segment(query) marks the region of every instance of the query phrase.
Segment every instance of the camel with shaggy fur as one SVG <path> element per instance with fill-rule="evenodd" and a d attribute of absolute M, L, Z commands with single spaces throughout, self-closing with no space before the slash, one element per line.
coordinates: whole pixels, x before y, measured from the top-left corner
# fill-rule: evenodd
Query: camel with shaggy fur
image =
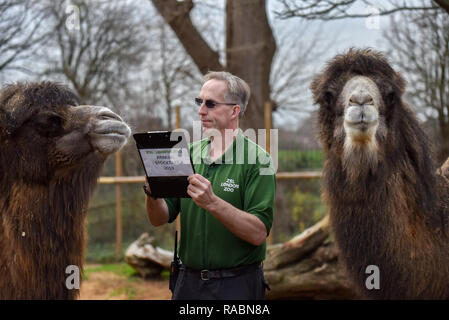
<path fill-rule="evenodd" d="M 76 95 L 64 86 L 49 82 L 35 83 L 21 83 L 5 87 L 0 94 L 0 299 L 75 299 L 79 293 L 75 279 L 66 283 L 73 270 L 66 267 L 77 266 L 81 274 L 84 257 L 85 237 L 84 220 L 89 200 L 106 157 L 123 146 L 130 134 L 130 129 L 119 116 L 107 108 L 94 106 L 80 106 Z"/>
<path fill-rule="evenodd" d="M 401 99 L 405 89 L 405 81 L 399 73 L 393 70 L 387 60 L 381 53 L 368 49 L 351 49 L 347 53 L 338 55 L 329 62 L 322 73 L 315 78 L 311 85 L 315 103 L 319 104 L 319 118 L 320 136 L 326 156 L 323 172 L 323 197 L 329 208 L 332 228 L 348 274 L 364 297 L 378 299 L 449 299 L 449 162 L 437 169 L 431 157 L 431 143 L 419 125 L 415 112 Z M 369 266 L 377 266 L 379 271 L 379 289 L 365 285 L 371 273 Z"/>

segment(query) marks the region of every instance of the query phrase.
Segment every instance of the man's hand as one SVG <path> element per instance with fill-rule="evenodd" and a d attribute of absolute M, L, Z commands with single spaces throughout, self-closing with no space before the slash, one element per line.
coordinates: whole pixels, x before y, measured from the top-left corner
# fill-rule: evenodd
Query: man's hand
<path fill-rule="evenodd" d="M 217 201 L 218 197 L 214 193 L 210 181 L 205 178 L 199 174 L 193 174 L 188 177 L 189 184 L 187 190 L 188 194 L 198 206 L 206 210 L 210 211 L 209 208 L 214 205 Z"/>
<path fill-rule="evenodd" d="M 267 235 L 267 229 L 261 220 L 252 214 L 248 213 L 236 208 L 229 203 L 214 194 L 210 181 L 199 174 L 193 174 L 188 177 L 189 185 L 187 189 L 187 192 L 196 204 L 210 213 L 227 228 L 238 237 L 254 245 L 259 246 L 263 243 Z"/>

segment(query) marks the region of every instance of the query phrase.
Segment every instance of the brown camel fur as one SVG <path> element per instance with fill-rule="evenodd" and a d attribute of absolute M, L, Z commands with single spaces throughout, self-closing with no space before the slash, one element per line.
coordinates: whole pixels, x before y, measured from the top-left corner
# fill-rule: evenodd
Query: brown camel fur
<path fill-rule="evenodd" d="M 335 56 L 311 84 L 315 103 L 320 104 L 319 115 L 320 136 L 326 156 L 323 174 L 323 197 L 329 207 L 332 226 L 341 255 L 349 275 L 365 297 L 377 299 L 449 299 L 449 181 L 448 162 L 437 170 L 431 158 L 431 148 L 429 140 L 419 125 L 415 114 L 402 99 L 406 83 L 399 73 L 395 72 L 382 54 L 369 49 L 351 49 L 347 53 Z M 371 272 L 366 269 L 371 265 L 377 266 L 380 276 L 378 289 L 366 285 Z"/>
<path fill-rule="evenodd" d="M 71 265 L 78 267 L 81 274 L 84 257 L 85 233 L 84 220 L 89 200 L 106 157 L 119 149 L 126 141 L 130 134 L 130 130 L 120 117 L 107 108 L 90 106 L 79 106 L 77 96 L 64 86 L 49 82 L 9 85 L 0 92 L 0 299 L 75 299 L 80 291 L 66 284 L 67 279 L 76 273 L 71 268 L 67 274 L 65 269 Z M 68 284 L 77 284 L 75 279 Z"/>

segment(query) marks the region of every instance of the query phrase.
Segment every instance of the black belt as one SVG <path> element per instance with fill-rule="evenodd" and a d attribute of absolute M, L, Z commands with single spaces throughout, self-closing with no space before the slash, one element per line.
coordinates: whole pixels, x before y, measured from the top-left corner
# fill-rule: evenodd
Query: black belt
<path fill-rule="evenodd" d="M 238 267 L 225 269 L 207 270 L 206 269 L 202 270 L 193 269 L 185 266 L 181 266 L 180 270 L 184 271 L 187 274 L 197 276 L 201 278 L 201 280 L 206 280 L 222 278 L 233 277 L 241 275 L 252 271 L 256 271 L 259 268 L 261 268 L 261 263 L 257 262 L 249 265 L 240 266 Z"/>

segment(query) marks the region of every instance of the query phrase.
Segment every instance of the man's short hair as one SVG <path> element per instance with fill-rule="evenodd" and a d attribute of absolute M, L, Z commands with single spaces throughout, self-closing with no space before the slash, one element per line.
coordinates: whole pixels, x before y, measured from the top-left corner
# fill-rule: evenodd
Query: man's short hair
<path fill-rule="evenodd" d="M 208 81 L 213 79 L 218 80 L 224 81 L 227 86 L 228 92 L 224 94 L 224 98 L 226 103 L 236 103 L 241 107 L 240 116 L 244 115 L 250 96 L 250 87 L 245 81 L 238 77 L 228 72 L 222 71 L 209 71 L 204 77 L 203 84 Z"/>

